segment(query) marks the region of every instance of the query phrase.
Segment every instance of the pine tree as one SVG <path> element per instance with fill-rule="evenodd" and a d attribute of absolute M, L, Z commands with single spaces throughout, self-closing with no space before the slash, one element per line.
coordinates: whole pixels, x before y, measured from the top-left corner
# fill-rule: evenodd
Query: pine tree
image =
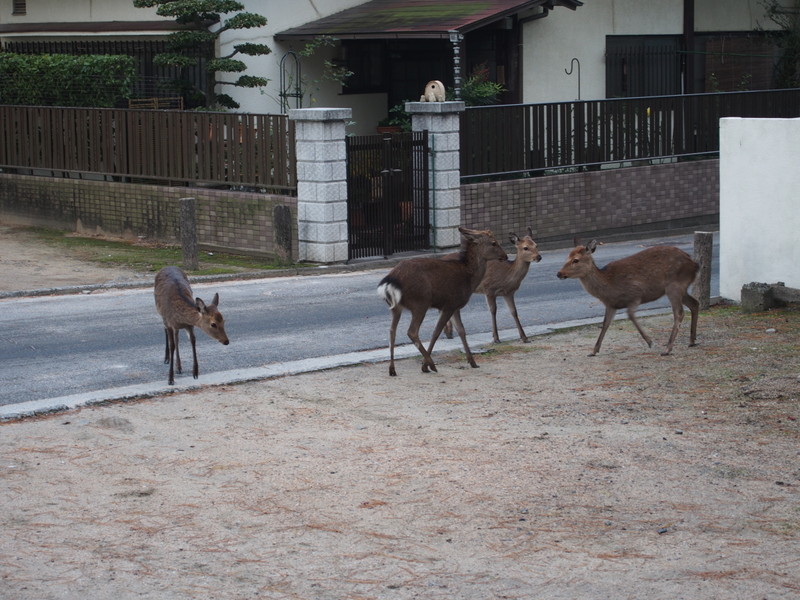
<path fill-rule="evenodd" d="M 218 57 L 214 55 L 215 41 L 226 31 L 261 27 L 267 24 L 267 18 L 254 13 L 245 12 L 243 3 L 233 0 L 133 0 L 134 7 L 157 7 L 157 15 L 174 18 L 179 25 L 188 26 L 187 29 L 169 34 L 169 52 L 156 55 L 153 60 L 157 65 L 180 68 L 195 65 L 205 58 L 209 75 L 207 89 L 202 91 L 209 106 L 217 105 L 228 108 L 239 108 L 239 104 L 228 94 L 216 93 L 216 85 L 228 85 L 251 88 L 263 87 L 269 81 L 263 77 L 240 74 L 235 81 L 222 81 L 217 79 L 217 73 L 243 73 L 247 68 L 246 64 L 235 56 L 240 55 L 256 56 L 269 54 L 271 50 L 265 44 L 249 43 L 236 44 L 229 55 Z"/>

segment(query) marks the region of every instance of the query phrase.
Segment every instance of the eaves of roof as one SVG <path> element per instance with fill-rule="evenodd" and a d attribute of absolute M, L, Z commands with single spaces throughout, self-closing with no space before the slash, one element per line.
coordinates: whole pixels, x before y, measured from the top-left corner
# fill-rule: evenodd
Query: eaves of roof
<path fill-rule="evenodd" d="M 447 37 L 452 30 L 464 34 L 512 15 L 540 7 L 548 11 L 557 6 L 563 6 L 574 10 L 584 3 L 579 0 L 370 0 L 362 4 L 306 24 L 283 31 L 274 36 L 279 41 L 297 38 L 311 38 L 326 35 L 342 39 L 367 39 Z"/>

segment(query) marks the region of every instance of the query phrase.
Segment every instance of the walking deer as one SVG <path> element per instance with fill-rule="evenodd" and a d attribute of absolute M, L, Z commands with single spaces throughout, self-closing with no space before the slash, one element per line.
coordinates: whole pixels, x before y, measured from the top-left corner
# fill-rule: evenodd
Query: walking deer
<path fill-rule="evenodd" d="M 514 297 L 522 282 L 528 273 L 531 262 L 540 262 L 541 258 L 536 244 L 532 237 L 532 229 L 528 226 L 528 235 L 522 238 L 518 237 L 515 233 L 511 233 L 509 239 L 516 247 L 516 255 L 514 261 L 492 261 L 488 263 L 483 279 L 474 292 L 486 295 L 486 300 L 492 319 L 493 342 L 500 343 L 496 318 L 497 306 L 496 299 L 499 295 L 503 297 L 516 324 L 521 341 L 525 343 L 529 341 L 519 320 Z M 452 326 L 449 321 L 444 331 L 447 337 L 452 337 Z"/>
<path fill-rule="evenodd" d="M 394 351 L 397 326 L 404 308 L 411 312 L 411 320 L 407 333 L 409 337 L 423 356 L 422 372 L 437 371 L 431 355 L 434 345 L 448 320 L 452 318 L 461 339 L 467 359 L 471 367 L 477 367 L 468 345 L 459 310 L 468 302 L 471 295 L 483 278 L 488 261 L 507 260 L 507 255 L 490 231 L 482 231 L 459 228 L 462 238 L 462 246 L 457 258 L 414 258 L 406 260 L 396 266 L 379 283 L 377 292 L 389 305 L 392 316 L 390 328 L 390 359 L 389 374 L 395 377 Z M 439 309 L 440 314 L 427 351 L 420 340 L 419 331 L 422 322 L 429 308 Z"/>
<path fill-rule="evenodd" d="M 165 363 L 170 364 L 168 384 L 174 386 L 174 375 L 176 362 L 178 374 L 183 373 L 179 351 L 179 331 L 186 328 L 191 343 L 193 356 L 193 376 L 196 380 L 199 374 L 194 327 L 199 328 L 213 338 L 225 345 L 230 343 L 225 331 L 223 315 L 218 311 L 219 293 L 215 295 L 210 305 L 206 305 L 199 297 L 192 300 L 192 290 L 186 275 L 179 267 L 169 266 L 161 269 L 156 276 L 154 290 L 156 307 L 163 320 L 166 337 Z"/>
<path fill-rule="evenodd" d="M 579 245 L 570 252 L 566 262 L 557 275 L 560 279 L 577 278 L 588 293 L 601 300 L 606 308 L 601 331 L 590 357 L 598 353 L 607 330 L 618 309 L 626 308 L 629 317 L 648 346 L 652 348 L 652 340 L 642 329 L 635 317 L 635 310 L 641 304 L 654 301 L 666 295 L 671 303 L 674 318 L 673 327 L 663 355 L 670 354 L 684 315 L 683 304 L 691 310 L 690 346 L 695 346 L 699 302 L 686 291 L 696 277 L 699 266 L 689 255 L 677 248 L 669 246 L 656 246 L 619 260 L 610 263 L 601 269 L 596 266 L 592 256 L 598 243 L 594 240 L 585 246 Z"/>

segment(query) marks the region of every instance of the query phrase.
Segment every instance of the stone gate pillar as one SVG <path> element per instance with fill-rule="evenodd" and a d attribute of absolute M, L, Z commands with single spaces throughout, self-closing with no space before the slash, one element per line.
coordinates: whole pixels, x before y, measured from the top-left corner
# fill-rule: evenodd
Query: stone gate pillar
<path fill-rule="evenodd" d="M 348 108 L 289 109 L 289 118 L 296 122 L 297 185 L 298 195 L 298 228 L 299 260 L 323 263 L 345 262 L 348 258 L 347 194 L 347 181 L 345 127 L 352 115 L 352 109 Z"/>
<path fill-rule="evenodd" d="M 412 130 L 417 131 L 428 130 L 431 154 L 430 167 L 430 204 L 431 244 L 435 249 L 449 248 L 460 245 L 460 236 L 458 229 L 461 219 L 460 172 L 460 113 L 465 110 L 465 103 L 461 101 L 449 101 L 447 102 L 409 102 L 405 104 L 406 111 L 412 115 Z"/>

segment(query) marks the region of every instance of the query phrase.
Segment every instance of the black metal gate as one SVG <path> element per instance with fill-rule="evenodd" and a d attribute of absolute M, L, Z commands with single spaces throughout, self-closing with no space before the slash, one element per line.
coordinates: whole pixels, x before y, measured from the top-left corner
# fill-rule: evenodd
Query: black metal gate
<path fill-rule="evenodd" d="M 385 134 L 365 136 L 348 136 L 347 141 L 347 162 L 349 253 L 350 259 L 374 256 L 388 256 L 395 253 L 429 248 L 428 157 L 428 131 L 418 132 Z"/>

